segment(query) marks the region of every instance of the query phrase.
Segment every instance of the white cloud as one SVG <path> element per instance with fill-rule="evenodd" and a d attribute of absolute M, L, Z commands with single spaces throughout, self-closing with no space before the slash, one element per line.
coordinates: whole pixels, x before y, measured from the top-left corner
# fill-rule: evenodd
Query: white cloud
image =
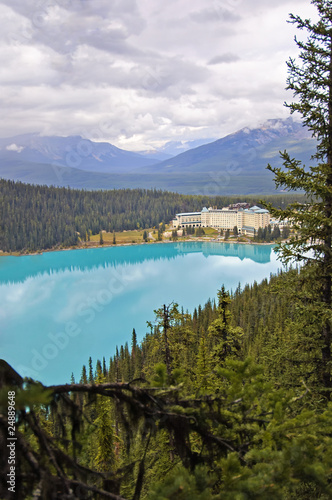
<path fill-rule="evenodd" d="M 274 2 L 259 0 L 215 0 L 208 4 L 202 0 L 171 0 L 167 3 L 129 0 L 53 0 L 36 3 L 31 0 L 3 0 L 0 9 L 3 28 L 0 37 L 0 62 L 2 69 L 0 102 L 4 119 L 0 128 L 0 136 L 8 136 L 37 130 L 44 134 L 97 136 L 122 148 L 139 149 L 160 145 L 172 139 L 193 140 L 204 137 L 219 137 L 268 118 L 287 116 L 289 112 L 283 108 L 283 101 L 292 97 L 285 92 L 286 60 L 298 52 L 293 39 L 296 29 L 286 22 L 290 11 L 308 17 L 315 11 L 309 0 L 281 0 Z"/>
<path fill-rule="evenodd" d="M 14 151 L 19 153 L 25 148 L 22 146 L 18 146 L 14 143 L 6 147 L 6 150 L 10 151 Z"/>

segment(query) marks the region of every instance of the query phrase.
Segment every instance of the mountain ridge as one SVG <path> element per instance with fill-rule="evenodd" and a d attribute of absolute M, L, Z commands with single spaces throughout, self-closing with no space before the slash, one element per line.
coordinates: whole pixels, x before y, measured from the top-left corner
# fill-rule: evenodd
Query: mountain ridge
<path fill-rule="evenodd" d="M 119 149 L 108 143 L 95 143 L 77 136 L 66 138 L 52 138 L 36 151 L 32 149 L 33 141 L 40 141 L 41 136 L 31 135 L 35 137 L 19 136 L 0 140 L 0 176 L 6 179 L 19 180 L 30 183 L 89 189 L 103 189 L 144 187 L 176 191 L 186 194 L 265 194 L 276 193 L 272 174 L 265 168 L 269 162 L 278 167 L 283 164 L 278 151 L 287 150 L 291 155 L 307 164 L 315 150 L 316 142 L 311 136 L 310 132 L 299 123 L 289 118 L 287 120 L 275 119 L 269 120 L 259 128 L 245 128 L 209 143 L 194 148 L 162 161 Z M 32 146 L 24 151 L 24 138 Z M 23 151 L 28 158 L 24 160 Z M 119 166 L 120 159 L 125 161 Z M 49 161 L 44 158 L 48 155 Z"/>
<path fill-rule="evenodd" d="M 42 136 L 36 133 L 24 134 L 8 138 L 0 139 L 0 161 L 24 161 L 45 164 L 49 163 L 62 167 L 77 168 L 81 170 L 108 173 L 114 173 L 127 172 L 131 170 L 156 163 L 155 159 L 149 158 L 134 152 L 123 150 L 107 142 L 95 142 L 80 136 L 71 136 L 67 137 L 53 136 Z"/>
<path fill-rule="evenodd" d="M 311 138 L 310 132 L 299 123 L 292 120 L 292 118 L 288 118 L 287 120 L 275 119 L 268 120 L 262 127 L 250 129 L 246 127 L 213 142 L 182 153 L 169 160 L 164 161 L 158 164 L 144 168 L 144 173 L 149 173 L 158 170 L 159 174 L 164 169 L 170 172 L 177 171 L 185 169 L 189 171 L 205 170 L 208 166 L 210 171 L 245 162 L 251 165 L 251 171 L 256 171 L 254 164 L 257 160 L 259 153 L 264 159 L 269 157 L 267 146 L 272 143 L 273 145 L 284 138 L 291 138 L 291 141 L 283 141 L 293 148 L 291 143 L 295 141 L 304 146 L 304 150 L 312 150 L 315 141 Z M 261 166 L 257 169 L 261 170 Z"/>

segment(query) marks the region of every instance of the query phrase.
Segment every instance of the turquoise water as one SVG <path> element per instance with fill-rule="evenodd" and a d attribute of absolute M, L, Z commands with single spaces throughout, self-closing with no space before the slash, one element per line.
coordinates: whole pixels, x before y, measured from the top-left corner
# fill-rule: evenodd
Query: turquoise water
<path fill-rule="evenodd" d="M 240 281 L 242 285 L 262 280 L 281 267 L 271 246 L 197 242 L 193 243 L 172 243 L 54 252 L 18 257 L 0 257 L 0 293 L 1 357 L 7 360 L 22 376 L 29 376 L 48 384 L 64 383 L 69 382 L 72 371 L 79 380 L 82 367 L 91 355 L 94 363 L 105 355 L 107 361 L 114 354 L 116 346 L 130 341 L 133 327 L 141 341 L 147 331 L 146 321 L 154 321 L 153 311 L 165 303 L 176 302 L 190 312 L 199 305 L 216 296 L 217 291 L 223 283 L 226 288 L 235 290 Z"/>

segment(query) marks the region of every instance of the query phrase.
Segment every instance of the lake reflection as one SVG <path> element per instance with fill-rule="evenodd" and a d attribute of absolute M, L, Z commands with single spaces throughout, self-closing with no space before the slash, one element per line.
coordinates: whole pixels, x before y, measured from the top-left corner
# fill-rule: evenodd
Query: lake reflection
<path fill-rule="evenodd" d="M 130 342 L 132 329 L 136 329 L 139 341 L 143 338 L 147 330 L 145 321 L 154 319 L 153 310 L 165 303 L 175 302 L 192 312 L 195 307 L 216 296 L 217 289 L 223 284 L 229 289 L 235 289 L 240 281 L 242 285 L 261 280 L 277 270 L 280 265 L 271 246 L 196 242 L 188 243 L 160 244 L 55 252 L 19 257 L 0 257 L 0 309 L 2 358 L 6 359 L 22 375 L 31 376 L 45 383 L 69 383 L 71 372 L 79 379 L 82 367 L 91 355 L 94 363 L 105 355 L 107 361 L 115 353 L 115 346 Z"/>

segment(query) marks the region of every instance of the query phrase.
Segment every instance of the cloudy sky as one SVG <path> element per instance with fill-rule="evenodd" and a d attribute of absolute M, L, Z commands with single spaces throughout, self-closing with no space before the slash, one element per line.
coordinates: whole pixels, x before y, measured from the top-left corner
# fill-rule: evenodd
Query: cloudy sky
<path fill-rule="evenodd" d="M 135 150 L 160 147 L 168 141 L 220 138 L 245 126 L 257 126 L 269 118 L 286 117 L 290 114 L 283 106 L 284 100 L 291 100 L 292 95 L 284 90 L 287 73 L 285 61 L 298 53 L 294 41 L 295 27 L 286 22 L 290 12 L 313 18 L 315 10 L 308 0 L 152 0 L 0 0 L 1 27 L 0 42 L 0 95 L 2 115 L 0 138 L 30 132 L 39 132 L 45 135 L 78 135 L 95 140 L 106 140 L 121 148 Z"/>

